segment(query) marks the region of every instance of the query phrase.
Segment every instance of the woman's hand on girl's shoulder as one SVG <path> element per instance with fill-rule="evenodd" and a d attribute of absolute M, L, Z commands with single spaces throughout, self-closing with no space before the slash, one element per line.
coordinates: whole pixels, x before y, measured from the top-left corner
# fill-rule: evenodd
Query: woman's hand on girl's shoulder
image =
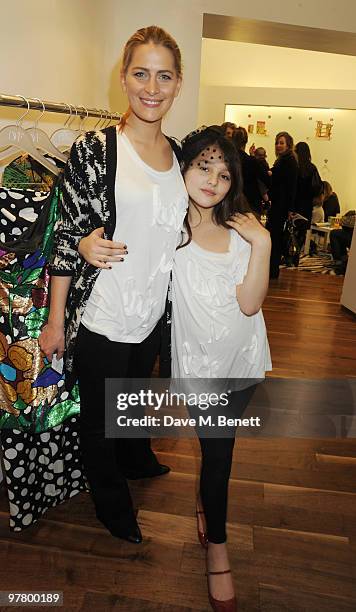
<path fill-rule="evenodd" d="M 104 233 L 104 228 L 101 227 L 94 230 L 87 236 L 81 239 L 78 246 L 78 250 L 81 256 L 89 263 L 99 268 L 106 269 L 112 269 L 110 262 L 121 262 L 125 260 L 123 256 L 128 254 L 127 245 L 121 242 L 115 242 L 111 240 L 107 240 L 102 237 Z"/>
<path fill-rule="evenodd" d="M 270 249 L 271 241 L 269 232 L 265 229 L 256 217 L 251 213 L 238 213 L 230 218 L 227 224 L 234 229 L 246 240 L 253 246 L 257 246 L 263 248 Z"/>

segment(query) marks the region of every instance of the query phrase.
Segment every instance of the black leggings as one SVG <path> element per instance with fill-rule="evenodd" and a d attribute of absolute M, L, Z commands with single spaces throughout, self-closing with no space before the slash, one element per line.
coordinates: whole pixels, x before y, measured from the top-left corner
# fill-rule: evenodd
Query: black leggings
<path fill-rule="evenodd" d="M 207 535 L 209 542 L 218 544 L 226 542 L 226 525 L 228 494 L 228 486 L 231 469 L 235 441 L 236 427 L 230 427 L 229 432 L 229 437 L 219 438 L 199 437 L 202 457 L 200 480 L 200 494 L 207 524 Z M 252 385 L 246 389 L 232 394 L 230 404 L 227 409 L 221 409 L 220 413 L 235 418 L 241 418 L 255 390 L 256 385 Z"/>
<path fill-rule="evenodd" d="M 82 458 L 98 517 L 108 521 L 116 521 L 121 528 L 131 527 L 135 520 L 130 493 L 124 473 L 127 468 L 140 471 L 154 467 L 158 462 L 150 446 L 150 439 L 120 439 L 105 438 L 105 378 L 149 378 L 151 374 L 160 345 L 160 322 L 146 340 L 138 344 L 112 342 L 104 336 L 91 332 L 82 325 L 79 329 L 75 352 L 75 364 L 78 377 L 81 406 L 81 442 Z"/>

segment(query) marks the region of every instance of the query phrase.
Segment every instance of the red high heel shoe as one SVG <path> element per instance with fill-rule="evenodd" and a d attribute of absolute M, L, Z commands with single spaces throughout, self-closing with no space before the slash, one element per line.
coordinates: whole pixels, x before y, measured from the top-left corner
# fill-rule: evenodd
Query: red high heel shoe
<path fill-rule="evenodd" d="M 223 571 L 207 571 L 206 575 L 208 584 L 208 595 L 210 604 L 214 612 L 237 612 L 237 601 L 235 596 L 228 600 L 217 600 L 211 595 L 209 581 L 209 575 L 219 575 L 224 574 L 231 573 L 231 569 Z"/>
<path fill-rule="evenodd" d="M 199 522 L 198 517 L 199 519 L 199 514 L 204 514 L 204 512 L 205 511 L 196 509 L 197 524 L 197 528 L 198 538 L 202 547 L 207 550 L 208 546 L 208 540 L 207 536 L 205 532 L 199 530 Z"/>

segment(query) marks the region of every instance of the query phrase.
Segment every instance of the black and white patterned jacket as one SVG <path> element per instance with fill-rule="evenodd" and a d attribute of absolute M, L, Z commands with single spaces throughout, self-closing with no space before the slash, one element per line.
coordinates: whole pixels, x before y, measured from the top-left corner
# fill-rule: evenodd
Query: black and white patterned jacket
<path fill-rule="evenodd" d="M 73 365 L 75 342 L 81 319 L 89 297 L 101 269 L 87 263 L 77 251 L 80 240 L 98 227 L 104 227 L 104 238 L 112 239 L 116 224 L 115 184 L 117 157 L 116 127 L 113 126 L 101 131 L 86 132 L 78 138 L 72 147 L 69 159 L 65 168 L 61 198 L 60 217 L 55 234 L 54 248 L 51 265 L 51 274 L 59 276 L 72 276 L 72 280 L 66 306 L 66 347 L 65 358 L 66 386 L 69 390 L 74 384 L 76 377 Z M 162 320 L 161 376 L 169 376 L 170 364 L 170 305 L 167 299 L 166 312 Z M 179 161 L 180 159 L 180 149 L 173 139 L 168 138 L 170 143 Z"/>

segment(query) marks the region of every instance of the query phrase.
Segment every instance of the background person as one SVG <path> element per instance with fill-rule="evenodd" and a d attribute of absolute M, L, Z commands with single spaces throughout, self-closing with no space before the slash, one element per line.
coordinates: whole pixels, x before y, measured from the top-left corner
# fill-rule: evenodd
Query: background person
<path fill-rule="evenodd" d="M 248 135 L 246 129 L 240 126 L 235 131 L 232 140 L 237 150 L 240 161 L 243 183 L 243 192 L 252 211 L 260 218 L 262 211 L 262 197 L 260 184 L 268 185 L 270 178 L 265 166 L 260 163 L 255 157 L 247 154 L 245 150 L 248 140 Z"/>
<path fill-rule="evenodd" d="M 264 182 L 259 179 L 259 187 L 263 202 L 262 204 L 266 210 L 268 208 L 270 199 L 269 195 L 269 191 L 271 186 L 271 179 L 272 173 L 269 166 L 267 159 L 267 153 L 264 147 L 259 147 L 255 148 L 253 144 L 250 149 L 250 155 L 254 155 L 254 156 L 262 167 L 265 174 Z M 253 151 L 251 154 L 251 149 Z"/>
<path fill-rule="evenodd" d="M 294 233 L 298 247 L 297 253 L 293 256 L 293 264 L 298 267 L 300 254 L 305 242 L 307 230 L 310 229 L 313 213 L 315 217 L 317 212 L 313 212 L 314 198 L 321 196 L 323 187 L 321 178 L 317 169 L 311 160 L 311 154 L 309 146 L 306 142 L 301 141 L 297 143 L 295 147 L 298 163 L 298 176 L 295 206 L 295 211 L 307 220 L 297 219 L 293 221 L 294 225 Z M 291 258 L 286 253 L 285 260 L 287 265 L 291 265 Z"/>
<path fill-rule="evenodd" d="M 356 211 L 354 210 L 349 210 L 341 219 L 341 229 L 335 229 L 330 232 L 330 244 L 332 256 L 333 256 L 335 271 L 337 275 L 345 274 L 348 258 L 348 250 L 351 245 L 353 233 L 355 225 Z"/>
<path fill-rule="evenodd" d="M 322 192 L 320 195 L 313 198 L 312 220 L 311 221 L 312 224 L 323 223 L 324 221 L 323 197 L 323 196 Z"/>
<path fill-rule="evenodd" d="M 272 243 L 272 247 L 270 265 L 270 278 L 275 279 L 279 277 L 279 267 L 281 260 L 283 244 L 283 230 L 288 216 L 295 212 L 295 201 L 297 188 L 298 172 L 298 166 L 295 154 L 293 150 L 293 137 L 287 132 L 281 132 L 276 135 L 275 142 L 275 150 L 277 158 L 272 168 L 272 180 L 270 193 L 271 205 L 268 216 L 266 227 L 270 232 Z"/>
<path fill-rule="evenodd" d="M 326 181 L 323 181 L 323 202 L 322 204 L 324 212 L 324 218 L 326 223 L 330 216 L 337 216 L 340 212 L 340 206 L 337 194 L 334 192 L 332 187 L 330 183 Z"/>
<path fill-rule="evenodd" d="M 237 127 L 235 123 L 231 122 L 224 122 L 221 126 L 221 128 L 225 137 L 229 139 L 232 139 L 235 131 Z"/>
<path fill-rule="evenodd" d="M 309 145 L 305 142 L 300 141 L 295 145 L 295 152 L 297 156 L 298 166 L 298 176 L 295 203 L 295 211 L 306 218 L 308 221 L 307 229 L 309 229 L 311 224 L 313 205 L 313 199 L 321 194 L 323 189 L 323 184 L 316 166 L 312 163 Z"/>

